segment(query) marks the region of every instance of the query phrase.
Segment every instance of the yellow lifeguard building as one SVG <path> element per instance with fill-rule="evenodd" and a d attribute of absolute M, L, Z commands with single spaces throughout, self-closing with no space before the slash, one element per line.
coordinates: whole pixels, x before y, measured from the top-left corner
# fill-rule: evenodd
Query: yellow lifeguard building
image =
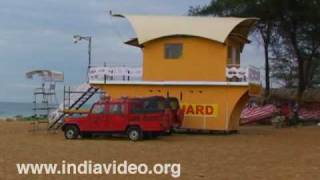
<path fill-rule="evenodd" d="M 257 20 L 254 18 L 237 18 L 170 16 L 151 16 L 117 15 L 128 19 L 136 33 L 137 37 L 124 43 L 140 48 L 142 50 L 143 56 L 142 76 L 140 80 L 132 80 L 128 81 L 105 78 L 103 79 L 91 79 L 90 85 L 104 90 L 107 94 L 113 98 L 118 98 L 122 96 L 136 97 L 141 96 L 150 96 L 157 95 L 174 97 L 178 98 L 184 110 L 185 116 L 182 128 L 204 130 L 237 131 L 239 127 L 240 114 L 250 95 L 258 94 L 260 89 L 260 74 L 258 70 L 252 67 L 246 68 L 240 68 L 240 54 L 245 44 L 249 42 L 247 38 L 250 30 Z M 125 70 L 128 76 L 130 76 L 130 70 Z M 93 73 L 98 72 L 97 68 Z"/>

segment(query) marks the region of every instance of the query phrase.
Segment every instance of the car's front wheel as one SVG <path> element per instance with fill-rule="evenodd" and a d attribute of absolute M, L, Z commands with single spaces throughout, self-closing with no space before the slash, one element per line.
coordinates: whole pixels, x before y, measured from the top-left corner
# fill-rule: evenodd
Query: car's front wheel
<path fill-rule="evenodd" d="M 67 139 L 75 139 L 79 137 L 79 129 L 75 126 L 66 126 L 64 132 L 66 140 Z"/>
<path fill-rule="evenodd" d="M 133 141 L 137 141 L 141 139 L 142 139 L 142 133 L 140 129 L 141 128 L 135 127 L 130 127 L 127 132 L 128 138 Z"/>

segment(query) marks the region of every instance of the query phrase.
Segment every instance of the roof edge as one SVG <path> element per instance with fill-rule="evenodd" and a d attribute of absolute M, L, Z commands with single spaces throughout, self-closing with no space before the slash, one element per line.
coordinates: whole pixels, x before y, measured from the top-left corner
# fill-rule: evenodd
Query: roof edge
<path fill-rule="evenodd" d="M 217 42 L 221 43 L 225 43 L 229 37 L 231 33 L 235 31 L 241 25 L 243 25 L 245 29 L 242 36 L 247 37 L 251 29 L 256 23 L 259 19 L 252 17 L 247 18 L 225 17 L 220 18 L 230 18 L 232 20 L 225 24 L 226 27 L 223 29 L 222 36 L 221 32 L 216 35 L 211 35 L 210 32 L 198 33 L 197 31 L 193 31 L 187 32 L 185 29 L 181 31 L 177 30 L 176 31 L 171 28 L 164 29 L 164 32 L 156 33 L 154 29 L 147 27 L 143 26 L 143 23 L 137 23 L 137 18 L 143 18 L 148 16 L 136 15 L 116 14 L 112 14 L 113 17 L 118 17 L 127 19 L 133 28 L 136 34 L 137 40 L 134 44 L 134 46 L 142 46 L 146 43 L 158 39 L 173 36 L 190 36 L 203 38 L 211 40 Z M 196 18 L 205 18 L 209 19 L 210 17 L 178 16 L 156 16 L 150 15 L 150 17 L 161 17 L 166 18 L 170 17 L 181 18 L 185 17 L 187 18 L 191 17 Z M 141 34 L 150 34 L 146 37 Z M 162 24 L 167 22 L 162 20 Z M 213 27 L 211 24 L 210 26 L 211 30 Z M 130 45 L 132 43 L 125 43 Z M 218 18 L 220 17 L 212 17 L 213 18 Z M 221 20 L 220 25 L 221 27 Z M 248 24 L 243 24 L 246 23 Z M 205 23 L 208 24 L 210 23 Z"/>

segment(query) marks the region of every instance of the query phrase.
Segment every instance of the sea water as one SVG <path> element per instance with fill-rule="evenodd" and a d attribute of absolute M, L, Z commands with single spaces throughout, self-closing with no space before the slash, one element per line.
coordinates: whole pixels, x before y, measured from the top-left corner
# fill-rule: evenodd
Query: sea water
<path fill-rule="evenodd" d="M 25 116 L 29 116 L 33 115 L 33 109 L 32 111 L 33 105 L 32 103 L 26 103 L 8 102 L 0 102 L 0 117 L 13 117 L 18 115 Z"/>

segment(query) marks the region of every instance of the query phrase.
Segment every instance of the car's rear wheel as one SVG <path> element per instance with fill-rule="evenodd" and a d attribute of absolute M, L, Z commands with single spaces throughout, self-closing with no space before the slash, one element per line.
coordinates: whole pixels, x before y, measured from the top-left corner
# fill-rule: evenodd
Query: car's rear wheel
<path fill-rule="evenodd" d="M 173 132 L 173 129 L 171 128 L 165 132 L 166 137 L 167 136 L 171 136 Z"/>
<path fill-rule="evenodd" d="M 127 134 L 129 139 L 133 141 L 137 141 L 141 139 L 142 139 L 142 133 L 140 129 L 141 128 L 135 127 L 132 127 L 128 128 Z"/>
<path fill-rule="evenodd" d="M 79 129 L 75 126 L 66 126 L 64 132 L 66 140 L 67 139 L 74 139 L 78 138 L 79 134 Z"/>

